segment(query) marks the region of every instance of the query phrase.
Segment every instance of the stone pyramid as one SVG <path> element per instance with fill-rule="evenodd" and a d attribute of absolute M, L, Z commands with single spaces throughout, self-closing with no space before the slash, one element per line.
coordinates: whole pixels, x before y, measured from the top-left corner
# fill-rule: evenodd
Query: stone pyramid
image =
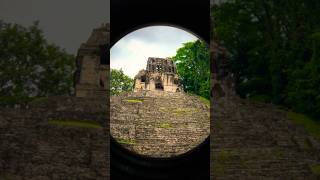
<path fill-rule="evenodd" d="M 211 107 L 213 116 L 211 124 L 211 179 L 320 179 L 316 169 L 320 167 L 320 145 L 319 140 L 311 136 L 304 127 L 298 125 L 293 122 L 290 113 L 274 105 L 250 101 L 242 99 L 235 95 L 232 80 L 232 75 L 224 65 L 223 52 L 216 44 L 211 46 L 213 60 L 218 62 L 217 69 L 212 75 L 212 81 L 213 87 L 212 91 L 213 97 L 213 102 Z"/>

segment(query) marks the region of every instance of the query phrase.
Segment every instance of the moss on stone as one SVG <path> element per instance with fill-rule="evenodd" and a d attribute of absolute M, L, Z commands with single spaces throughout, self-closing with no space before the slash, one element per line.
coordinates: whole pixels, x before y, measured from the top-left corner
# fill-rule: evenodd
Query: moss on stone
<path fill-rule="evenodd" d="M 166 129 L 171 128 L 171 124 L 169 123 L 161 123 L 160 126 L 160 128 L 162 128 Z"/>
<path fill-rule="evenodd" d="M 135 143 L 135 141 L 134 140 L 126 139 L 117 139 L 117 142 L 121 144 L 132 145 L 136 144 Z"/>
<path fill-rule="evenodd" d="M 311 165 L 310 168 L 313 174 L 314 174 L 318 176 L 320 176 L 320 164 L 316 164 L 318 165 Z"/>
<path fill-rule="evenodd" d="M 62 126 L 67 127 L 73 127 L 88 128 L 101 129 L 102 127 L 101 125 L 96 122 L 85 120 L 73 120 L 57 119 L 52 119 L 54 120 L 49 120 L 48 123 L 54 125 Z"/>
<path fill-rule="evenodd" d="M 220 176 L 224 175 L 225 169 L 225 165 L 220 163 L 215 163 L 213 169 L 214 167 L 214 173 L 219 176 Z"/>
<path fill-rule="evenodd" d="M 313 148 L 313 146 L 309 139 L 305 139 L 304 141 L 304 145 L 303 143 L 304 147 L 302 147 L 306 150 L 312 150 Z"/>
<path fill-rule="evenodd" d="M 107 144 L 106 140 L 100 139 L 99 139 L 95 142 L 99 145 L 106 145 Z"/>
<path fill-rule="evenodd" d="M 190 113 L 195 112 L 198 110 L 194 108 L 177 108 L 171 111 L 176 115 L 184 115 Z"/>
<path fill-rule="evenodd" d="M 295 123 L 304 126 L 308 133 L 319 140 L 320 140 L 320 123 L 302 114 L 297 113 L 293 112 L 288 112 L 287 114 L 289 119 L 293 121 Z"/>
<path fill-rule="evenodd" d="M 218 156 L 217 160 L 220 162 L 224 163 L 229 160 L 231 159 L 232 155 L 230 152 L 224 150 L 220 150 L 222 151 L 218 154 Z"/>
<path fill-rule="evenodd" d="M 129 99 L 125 100 L 126 102 L 135 103 L 142 103 L 143 101 L 144 100 L 134 99 Z"/>
<path fill-rule="evenodd" d="M 200 101 L 204 104 L 208 106 L 210 106 L 210 100 L 209 100 L 206 98 L 199 96 Z"/>
<path fill-rule="evenodd" d="M 275 156 L 273 157 L 278 159 L 282 157 L 283 157 L 284 153 L 282 149 L 278 148 L 276 148 L 272 150 L 272 155 Z"/>
<path fill-rule="evenodd" d="M 11 176 L 6 175 L 2 177 L 0 177 L 1 180 L 3 177 L 3 180 L 13 180 L 14 178 L 9 177 Z"/>
<path fill-rule="evenodd" d="M 213 167 L 215 171 L 216 174 L 220 176 L 224 174 L 225 172 L 225 168 L 226 162 L 231 160 L 232 158 L 232 154 L 230 152 L 223 150 L 221 150 L 218 154 L 214 155 L 214 167 Z"/>
<path fill-rule="evenodd" d="M 49 98 L 47 97 L 36 97 L 30 102 L 33 103 L 40 103 L 45 101 Z"/>

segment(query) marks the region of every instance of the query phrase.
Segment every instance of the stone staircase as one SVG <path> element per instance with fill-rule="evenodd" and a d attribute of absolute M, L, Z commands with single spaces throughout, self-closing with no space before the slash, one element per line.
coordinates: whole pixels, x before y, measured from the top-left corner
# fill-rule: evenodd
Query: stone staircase
<path fill-rule="evenodd" d="M 160 91 L 146 91 L 144 92 L 139 92 L 122 94 L 118 96 L 111 97 L 111 122 L 110 120 L 111 135 L 115 138 L 125 147 L 139 154 L 156 157 L 169 157 L 184 153 L 195 147 L 203 141 L 209 134 L 210 127 L 209 114 L 209 106 L 204 104 L 200 101 L 199 97 L 188 95 L 184 93 L 175 93 Z"/>
<path fill-rule="evenodd" d="M 318 141 L 309 135 L 304 128 L 296 125 L 288 118 L 287 112 L 273 105 L 260 103 L 241 99 L 235 96 L 225 96 L 214 100 L 212 109 L 213 113 L 213 120 L 211 123 L 211 153 L 212 157 L 211 166 L 211 179 L 320 179 L 320 177 L 311 172 L 311 166 L 320 164 L 319 158 L 320 152 Z"/>
<path fill-rule="evenodd" d="M 51 97 L 33 101 L 26 109 L 0 109 L 0 180 L 46 180 L 75 179 L 87 180 L 96 179 L 98 180 L 109 179 L 109 143 L 107 123 L 106 119 L 108 106 L 106 98 L 93 99 L 69 97 Z"/>

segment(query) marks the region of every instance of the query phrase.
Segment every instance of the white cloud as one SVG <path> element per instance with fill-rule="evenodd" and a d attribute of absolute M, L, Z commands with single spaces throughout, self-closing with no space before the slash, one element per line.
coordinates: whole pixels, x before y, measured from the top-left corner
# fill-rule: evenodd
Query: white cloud
<path fill-rule="evenodd" d="M 111 68 L 116 69 L 122 69 L 125 74 L 133 78 L 138 72 L 140 70 L 146 68 L 146 64 L 148 57 L 159 57 L 163 58 L 170 57 L 174 56 L 179 48 L 183 46 L 183 43 L 194 41 L 198 38 L 193 35 L 192 34 L 180 29 L 167 26 L 150 26 L 152 27 L 143 28 L 133 32 L 127 35 L 120 40 L 111 48 L 110 59 Z"/>

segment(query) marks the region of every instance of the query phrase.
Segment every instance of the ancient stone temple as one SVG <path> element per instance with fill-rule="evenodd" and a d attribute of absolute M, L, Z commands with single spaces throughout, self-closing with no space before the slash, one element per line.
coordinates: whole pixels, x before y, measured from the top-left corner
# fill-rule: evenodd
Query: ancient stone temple
<path fill-rule="evenodd" d="M 147 63 L 147 65 L 146 70 L 140 70 L 138 74 L 135 76 L 134 81 L 134 92 L 142 91 L 145 90 L 149 90 L 153 91 L 156 90 L 172 92 L 180 92 L 183 90 L 180 77 L 178 76 L 175 63 L 169 58 L 163 58 L 149 57 Z"/>
<path fill-rule="evenodd" d="M 212 62 L 212 66 L 211 81 L 212 87 L 211 96 L 215 98 L 218 98 L 227 95 L 235 95 L 235 92 L 234 75 L 231 73 L 230 68 L 226 60 L 226 50 L 222 44 L 220 43 L 215 42 L 211 42 L 211 49 L 210 47 Z"/>
<path fill-rule="evenodd" d="M 82 44 L 78 51 L 76 61 L 75 84 L 75 95 L 78 97 L 96 97 L 107 96 L 108 85 L 107 80 L 107 75 L 109 68 L 108 62 L 109 58 L 109 51 L 108 47 L 109 39 L 109 24 L 103 24 L 100 28 L 94 29 L 92 33 L 87 42 Z"/>

